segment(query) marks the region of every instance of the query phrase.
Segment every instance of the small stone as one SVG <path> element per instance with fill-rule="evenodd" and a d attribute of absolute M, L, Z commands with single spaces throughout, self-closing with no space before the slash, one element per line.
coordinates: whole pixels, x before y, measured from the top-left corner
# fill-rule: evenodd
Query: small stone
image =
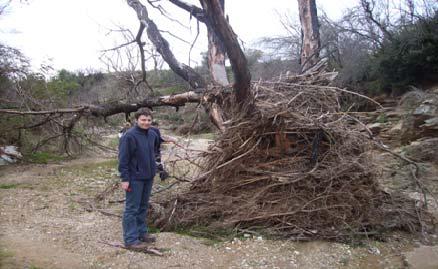
<path fill-rule="evenodd" d="M 369 130 L 374 134 L 372 135 L 377 135 L 382 130 L 383 126 L 383 124 L 381 123 L 371 123 L 373 124 L 368 124 L 367 126 Z"/>
<path fill-rule="evenodd" d="M 380 251 L 377 247 L 371 246 L 370 245 L 369 250 L 368 248 L 369 253 L 376 255 L 380 255 Z"/>

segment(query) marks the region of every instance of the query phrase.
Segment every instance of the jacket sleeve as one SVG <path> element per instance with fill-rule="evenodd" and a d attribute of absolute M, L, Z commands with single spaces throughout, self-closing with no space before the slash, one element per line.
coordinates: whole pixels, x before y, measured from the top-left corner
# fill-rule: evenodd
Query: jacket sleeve
<path fill-rule="evenodd" d="M 135 151 L 135 144 L 132 137 L 129 135 L 124 135 L 120 140 L 119 149 L 119 153 L 118 158 L 119 162 L 118 169 L 120 173 L 121 180 L 124 181 L 130 181 L 131 178 L 129 172 L 129 164 Z"/>

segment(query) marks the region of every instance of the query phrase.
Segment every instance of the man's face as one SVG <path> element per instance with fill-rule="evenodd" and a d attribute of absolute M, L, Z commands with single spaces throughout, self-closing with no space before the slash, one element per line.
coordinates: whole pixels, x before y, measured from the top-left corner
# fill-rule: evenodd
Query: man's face
<path fill-rule="evenodd" d="M 138 119 L 137 118 L 137 123 L 139 127 L 143 129 L 147 129 L 151 126 L 152 122 L 152 117 L 150 116 L 140 115 Z"/>

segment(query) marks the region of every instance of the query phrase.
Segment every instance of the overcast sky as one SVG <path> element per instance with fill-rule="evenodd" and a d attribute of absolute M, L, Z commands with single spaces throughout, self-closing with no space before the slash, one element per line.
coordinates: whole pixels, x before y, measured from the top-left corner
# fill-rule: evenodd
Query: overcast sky
<path fill-rule="evenodd" d="M 127 5 L 125 0 L 29 0 L 26 4 L 16 0 L 0 18 L 0 42 L 18 48 L 30 58 L 34 67 L 38 67 L 41 63 L 50 64 L 57 70 L 63 68 L 74 71 L 90 69 L 97 70 L 105 70 L 105 66 L 99 59 L 102 50 L 114 47 L 122 42 L 119 33 L 109 33 L 109 29 L 115 29 L 121 27 L 131 29 L 135 34 L 139 24 L 134 11 Z M 280 22 L 280 15 L 288 14 L 293 18 L 298 16 L 297 0 L 225 0 L 226 12 L 229 16 L 231 26 L 242 41 L 248 46 L 261 37 L 284 35 L 285 31 Z M 167 3 L 166 8 L 172 17 L 176 18 L 188 28 L 185 28 L 159 15 L 157 11 L 149 7 L 150 16 L 156 23 L 161 30 L 168 31 L 189 42 L 193 41 L 196 35 L 196 22 L 190 19 L 187 13 Z M 353 5 L 355 1 L 341 0 L 325 0 L 316 2 L 332 18 L 339 18 L 345 8 Z M 187 63 L 190 44 L 182 42 L 168 35 L 164 34 L 169 41 L 178 59 L 182 62 Z M 205 27 L 201 25 L 202 31 L 190 57 L 196 61 L 193 65 L 200 61 L 200 53 L 207 50 Z M 198 5 L 198 1 L 187 1 Z M 6 0 L 0 0 L 1 4 Z"/>

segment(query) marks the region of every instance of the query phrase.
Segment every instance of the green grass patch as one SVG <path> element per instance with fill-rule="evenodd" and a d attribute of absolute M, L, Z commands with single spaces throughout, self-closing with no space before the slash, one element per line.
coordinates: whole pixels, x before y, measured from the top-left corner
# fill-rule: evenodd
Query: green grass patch
<path fill-rule="evenodd" d="M 26 160 L 33 163 L 44 164 L 46 164 L 52 162 L 58 162 L 66 159 L 65 158 L 65 157 L 51 153 L 47 152 L 36 152 L 27 156 Z"/>
<path fill-rule="evenodd" d="M 204 139 L 215 140 L 217 137 L 218 136 L 214 133 L 201 133 L 199 134 L 191 135 L 190 138 L 195 139 Z"/>
<path fill-rule="evenodd" d="M 386 123 L 388 120 L 385 114 L 381 114 L 377 117 L 376 122 L 379 123 Z"/>
<path fill-rule="evenodd" d="M 15 264 L 13 264 L 11 259 L 14 255 L 14 253 L 5 249 L 2 246 L 0 249 L 0 269 L 7 268 L 14 268 L 13 265 Z"/>
<path fill-rule="evenodd" d="M 91 175 L 98 176 L 107 176 L 110 174 L 115 172 L 118 164 L 118 160 L 116 159 L 110 159 L 112 160 L 108 160 L 101 162 L 93 162 L 85 164 L 75 165 L 65 168 L 63 168 L 61 174 L 66 174 L 66 173 L 78 176 L 87 176 Z"/>
<path fill-rule="evenodd" d="M 160 229 L 150 224 L 148 224 L 148 232 L 151 234 L 156 234 L 160 233 Z"/>
<path fill-rule="evenodd" d="M 194 237 L 201 240 L 203 244 L 209 246 L 213 246 L 224 242 L 229 241 L 236 237 L 239 238 L 244 238 L 236 230 L 232 229 L 212 229 L 205 226 L 194 226 L 188 228 L 180 227 L 176 228 L 173 232 L 182 235 Z"/>
<path fill-rule="evenodd" d="M 14 257 L 13 252 L 3 249 L 5 248 L 0 248 L 0 261 L 4 259 L 5 258 L 13 257 L 13 255 Z"/>
<path fill-rule="evenodd" d="M 180 93 L 184 92 L 184 88 L 182 86 L 176 85 L 178 86 L 172 86 L 164 88 L 158 89 L 158 92 L 160 92 L 162 96 L 163 95 L 171 95 Z"/>
<path fill-rule="evenodd" d="M 18 189 L 16 188 L 25 189 L 34 189 L 34 186 L 32 184 L 28 183 L 0 183 L 0 189 L 6 189 L 4 190 L 11 189 Z"/>
<path fill-rule="evenodd" d="M 20 184 L 8 183 L 4 183 L 0 184 L 0 189 L 14 189 L 18 187 L 19 185 Z"/>
<path fill-rule="evenodd" d="M 38 267 L 34 265 L 29 265 L 31 266 L 27 268 L 32 269 L 43 269 L 40 267 Z"/>
<path fill-rule="evenodd" d="M 117 149 L 119 145 L 119 137 L 113 137 L 115 138 L 111 138 L 107 143 L 107 146 L 111 148 Z"/>

